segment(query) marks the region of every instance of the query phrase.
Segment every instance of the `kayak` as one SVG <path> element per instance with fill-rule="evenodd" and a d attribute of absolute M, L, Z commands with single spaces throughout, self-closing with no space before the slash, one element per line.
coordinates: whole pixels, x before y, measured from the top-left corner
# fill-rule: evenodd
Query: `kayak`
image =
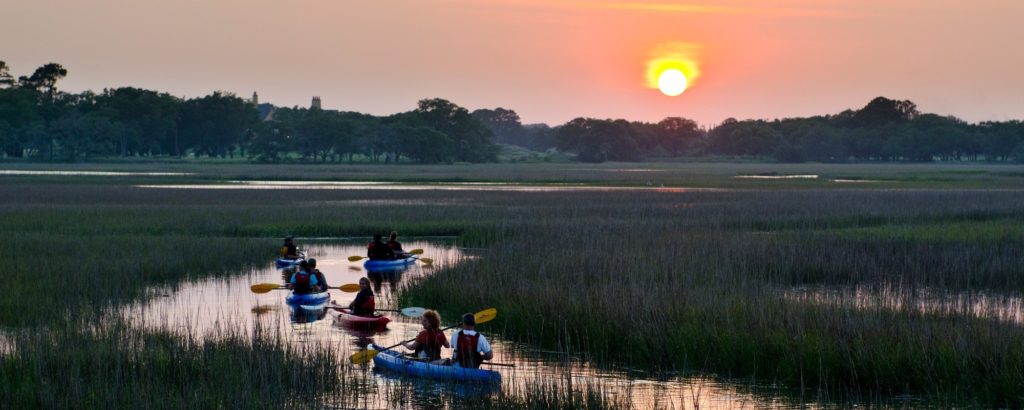
<path fill-rule="evenodd" d="M 402 374 L 406 376 L 439 380 L 484 383 L 500 383 L 501 379 L 500 373 L 491 370 L 464 368 L 454 365 L 442 365 L 419 361 L 405 356 L 398 352 L 371 344 L 368 348 L 380 351 L 373 359 L 375 366 Z"/>
<path fill-rule="evenodd" d="M 324 308 L 330 299 L 329 293 L 327 291 L 323 292 L 299 295 L 293 293 L 286 297 L 286 303 L 292 306 L 301 306 L 302 308 L 311 310 Z"/>
<path fill-rule="evenodd" d="M 360 316 L 352 314 L 350 310 L 346 309 L 339 309 L 340 314 L 337 319 L 338 322 L 350 328 L 365 330 L 384 331 L 387 325 L 391 320 L 387 316 L 377 313 L 375 316 L 371 317 Z"/>
<path fill-rule="evenodd" d="M 414 264 L 418 257 L 412 255 L 404 259 L 384 260 L 367 260 L 364 264 L 364 268 L 368 270 L 387 270 L 406 267 L 407 265 Z"/>
<path fill-rule="evenodd" d="M 275 265 L 277 269 L 282 269 L 292 267 L 294 266 L 303 259 L 291 259 L 279 258 L 275 260 Z"/>

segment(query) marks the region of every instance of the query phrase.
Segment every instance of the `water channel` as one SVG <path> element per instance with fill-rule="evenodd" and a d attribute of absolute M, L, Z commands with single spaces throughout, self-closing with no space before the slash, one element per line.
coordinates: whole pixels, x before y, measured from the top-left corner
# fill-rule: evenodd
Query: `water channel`
<path fill-rule="evenodd" d="M 149 288 L 150 298 L 123 308 L 119 313 L 136 326 L 154 329 L 168 329 L 200 339 L 230 332 L 249 334 L 258 329 L 263 336 L 276 334 L 288 343 L 317 345 L 332 349 L 345 358 L 361 349 L 368 343 L 391 345 L 414 338 L 421 328 L 418 319 L 404 318 L 397 313 L 389 314 L 392 321 L 385 332 L 374 333 L 356 332 L 336 322 L 337 313 L 329 309 L 320 316 L 294 316 L 285 303 L 286 291 L 280 290 L 255 295 L 249 288 L 254 283 L 283 283 L 283 274 L 268 261 L 264 268 L 237 275 L 183 282 L 171 287 Z M 774 388 L 733 383 L 707 377 L 675 377 L 656 379 L 645 378 L 642 373 L 594 368 L 574 356 L 539 350 L 503 340 L 499 329 L 483 324 L 478 328 L 491 342 L 495 352 L 494 362 L 515 364 L 515 368 L 491 367 L 502 374 L 501 390 L 515 395 L 529 385 L 554 381 L 575 386 L 586 386 L 603 394 L 607 399 L 636 408 L 690 409 L 787 407 L 796 405 L 792 399 L 772 392 Z M 317 263 L 331 286 L 357 282 L 363 276 L 371 279 L 379 308 L 394 308 L 395 292 L 429 275 L 443 274 L 445 267 L 475 257 L 469 251 L 456 247 L 452 240 L 411 241 L 404 244 L 406 249 L 423 248 L 425 256 L 435 260 L 432 267 L 419 263 L 401 271 L 378 274 L 364 270 L 361 262 L 348 262 L 347 256 L 366 254 L 364 242 L 329 240 L 300 240 L 300 245 Z M 356 366 L 357 371 L 366 371 L 369 387 L 357 406 L 361 408 L 387 408 L 395 406 L 394 389 L 412 389 L 413 393 L 401 399 L 402 407 L 426 408 L 437 404 L 437 382 L 404 380 L 384 371 L 374 371 L 371 364 Z M 331 290 L 331 298 L 338 304 L 347 305 L 355 294 Z M 446 317 L 443 322 L 450 325 L 456 318 Z M 450 349 L 444 349 L 442 356 L 451 357 Z"/>

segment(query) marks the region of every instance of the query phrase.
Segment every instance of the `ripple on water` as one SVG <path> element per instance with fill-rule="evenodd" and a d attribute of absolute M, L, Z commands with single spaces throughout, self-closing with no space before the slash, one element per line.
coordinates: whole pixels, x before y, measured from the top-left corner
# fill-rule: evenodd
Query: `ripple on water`
<path fill-rule="evenodd" d="M 251 283 L 283 283 L 283 275 L 268 261 L 266 267 L 240 275 L 187 281 L 170 287 L 149 289 L 150 298 L 114 312 L 136 326 L 177 331 L 199 340 L 228 332 L 244 335 L 258 333 L 267 337 L 278 337 L 305 352 L 331 348 L 344 358 L 372 343 L 388 346 L 413 338 L 420 330 L 419 320 L 390 315 L 393 320 L 385 332 L 360 332 L 338 324 L 333 310 L 311 320 L 296 320 L 284 303 L 286 293 L 280 290 L 258 295 L 248 290 Z M 777 407 L 791 406 L 790 401 L 768 387 L 726 382 L 708 377 L 653 377 L 623 370 L 597 368 L 571 355 L 539 351 L 528 346 L 503 340 L 499 334 L 483 325 L 481 329 L 495 348 L 495 362 L 515 364 L 515 368 L 496 368 L 502 375 L 501 392 L 518 396 L 528 389 L 561 388 L 587 386 L 610 401 L 636 408 L 698 408 Z M 443 268 L 474 257 L 463 253 L 452 241 L 409 241 L 406 248 L 424 248 L 424 255 L 436 259 L 434 270 L 417 265 L 400 272 L 366 272 L 359 263 L 350 263 L 346 257 L 365 253 L 364 241 L 304 243 L 305 251 L 317 258 L 319 266 L 332 286 L 356 282 L 363 277 L 370 277 L 380 307 L 394 307 L 395 291 Z M 361 369 L 373 369 L 372 365 L 354 368 L 356 374 L 365 374 L 366 389 L 360 389 L 362 396 L 347 398 L 336 404 L 345 407 L 390 408 L 398 401 L 410 407 L 428 406 L 437 401 L 439 390 L 454 389 L 461 395 L 468 394 L 463 387 L 431 382 L 412 382 L 379 372 L 361 373 Z M 354 294 L 330 291 L 337 304 L 346 305 L 354 298 Z M 449 348 L 442 355 L 451 356 Z"/>

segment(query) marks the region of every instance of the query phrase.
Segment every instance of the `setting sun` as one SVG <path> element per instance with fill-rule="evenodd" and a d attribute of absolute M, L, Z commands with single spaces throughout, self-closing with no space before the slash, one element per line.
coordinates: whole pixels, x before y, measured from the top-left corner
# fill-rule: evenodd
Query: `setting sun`
<path fill-rule="evenodd" d="M 692 44 L 673 42 L 658 45 L 651 52 L 652 58 L 648 61 L 645 74 L 646 79 L 645 83 L 646 87 L 660 90 L 665 96 L 676 96 L 680 95 L 693 85 L 700 72 L 696 63 L 699 46 Z"/>
<path fill-rule="evenodd" d="M 677 96 L 681 94 L 686 90 L 687 84 L 687 79 L 683 73 L 677 69 L 666 69 L 658 76 L 658 87 L 662 93 L 668 96 Z"/>

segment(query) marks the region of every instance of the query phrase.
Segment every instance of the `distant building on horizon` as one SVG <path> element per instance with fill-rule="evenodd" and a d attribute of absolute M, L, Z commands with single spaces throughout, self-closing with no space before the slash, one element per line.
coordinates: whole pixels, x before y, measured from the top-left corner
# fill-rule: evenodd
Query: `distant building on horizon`
<path fill-rule="evenodd" d="M 264 122 L 271 121 L 273 120 L 273 116 L 277 109 L 277 107 L 270 103 L 260 103 L 258 93 L 254 91 L 250 100 L 249 103 L 256 106 L 260 120 Z M 310 109 L 322 110 L 322 101 L 320 96 L 313 96 L 311 102 Z"/>
<path fill-rule="evenodd" d="M 257 93 L 254 90 L 250 103 L 257 107 L 258 112 L 258 116 L 261 121 L 265 122 L 273 120 L 273 115 L 276 110 L 275 106 L 269 103 L 259 103 L 259 98 Z"/>

